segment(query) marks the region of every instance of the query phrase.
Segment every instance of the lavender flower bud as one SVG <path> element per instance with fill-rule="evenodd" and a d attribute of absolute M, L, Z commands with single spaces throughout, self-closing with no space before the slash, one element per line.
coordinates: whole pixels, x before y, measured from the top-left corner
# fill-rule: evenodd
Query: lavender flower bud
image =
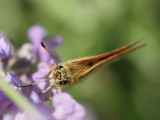
<path fill-rule="evenodd" d="M 40 60 L 41 62 L 50 63 L 53 65 L 54 64 L 50 62 L 51 57 L 48 54 L 41 46 L 40 43 L 41 42 L 43 41 L 46 45 L 49 50 L 51 50 L 55 49 L 58 46 L 62 44 L 63 40 L 64 39 L 60 36 L 52 37 L 54 38 L 45 39 L 46 35 L 46 31 L 43 27 L 39 25 L 36 25 L 32 27 L 28 30 L 28 36 L 30 40 L 34 45 L 34 50 L 38 58 L 40 58 Z M 51 53 L 52 55 L 52 52 L 50 51 Z"/>

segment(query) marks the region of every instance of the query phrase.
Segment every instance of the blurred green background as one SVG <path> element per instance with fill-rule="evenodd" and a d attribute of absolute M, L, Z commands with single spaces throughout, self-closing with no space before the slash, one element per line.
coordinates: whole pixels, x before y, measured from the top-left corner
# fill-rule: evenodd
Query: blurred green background
<path fill-rule="evenodd" d="M 17 48 L 21 46 L 25 42 L 29 42 L 26 33 L 29 27 L 35 24 L 40 24 L 46 28 L 49 36 L 60 35 L 64 36 L 64 44 L 55 52 L 64 60 L 66 60 L 96 55 L 118 48 L 129 43 L 144 38 L 143 42 L 147 43 L 147 46 L 122 58 L 122 59 L 109 65 L 104 65 L 103 67 L 99 68 L 79 83 L 72 87 L 69 91 L 74 98 L 79 102 L 85 105 L 90 118 L 90 119 L 94 120 L 160 120 L 160 52 L 160 0 L 154 0 L 108 0 L 13 0 L 0 0 L 0 31 L 2 31 L 9 35 L 14 41 Z"/>

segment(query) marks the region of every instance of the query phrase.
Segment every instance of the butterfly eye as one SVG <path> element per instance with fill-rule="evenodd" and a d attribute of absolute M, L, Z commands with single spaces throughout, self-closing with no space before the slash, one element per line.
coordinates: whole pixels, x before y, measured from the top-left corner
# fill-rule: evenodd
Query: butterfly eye
<path fill-rule="evenodd" d="M 64 84 L 63 81 L 60 81 L 59 84 L 62 85 Z"/>
<path fill-rule="evenodd" d="M 60 69 L 64 68 L 61 64 L 59 67 Z"/>
<path fill-rule="evenodd" d="M 60 85 L 66 85 L 68 82 L 68 80 L 62 80 L 64 81 L 60 81 L 59 84 Z"/>
<path fill-rule="evenodd" d="M 60 68 L 60 70 L 64 68 L 62 65 L 59 65 L 59 66 L 55 68 L 55 70 L 59 70 Z"/>

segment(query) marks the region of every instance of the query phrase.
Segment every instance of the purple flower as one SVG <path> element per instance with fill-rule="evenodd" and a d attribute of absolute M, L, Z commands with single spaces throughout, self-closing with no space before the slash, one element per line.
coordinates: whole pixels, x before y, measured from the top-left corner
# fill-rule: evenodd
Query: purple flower
<path fill-rule="evenodd" d="M 52 38 L 46 38 L 46 39 L 45 43 L 48 48 L 50 49 L 54 49 L 61 45 L 62 45 L 63 41 L 63 38 L 59 35 L 56 36 Z"/>
<path fill-rule="evenodd" d="M 20 79 L 18 77 L 11 73 L 8 73 L 6 76 L 5 71 L 6 69 L 4 68 L 7 68 L 8 58 L 12 57 L 11 56 L 11 48 L 9 42 L 8 44 L 9 40 L 5 39 L 7 38 L 1 35 L 0 36 L 0 77 L 4 78 L 7 81 L 5 82 L 11 83 L 13 84 L 13 88 L 17 89 L 18 88 L 14 86 L 22 83 Z M 5 95 L 1 89 L 0 90 L 0 115 L 2 118 L 4 113 L 5 114 L 8 110 L 9 107 L 12 103 L 10 99 Z"/>
<path fill-rule="evenodd" d="M 16 104 L 11 103 L 8 107 L 8 109 L 6 113 L 6 114 L 3 115 L 3 120 L 14 120 L 14 119 L 16 115 L 19 111 L 18 107 L 16 106 L 14 105 Z"/>
<path fill-rule="evenodd" d="M 14 120 L 34 120 L 32 117 L 23 112 L 19 112 L 18 115 L 17 113 Z"/>
<path fill-rule="evenodd" d="M 49 106 L 45 103 L 40 103 L 38 97 L 37 93 L 36 93 L 33 91 L 31 91 L 31 93 L 30 100 L 32 104 L 42 116 L 45 116 L 43 117 L 47 119 L 44 120 L 56 120 L 54 116 L 52 115 L 53 111 L 53 108 Z M 33 120 L 31 119 L 35 120 L 36 117 L 37 119 L 37 116 L 31 116 L 24 112 L 19 110 L 16 114 L 15 119 L 13 120 Z"/>
<path fill-rule="evenodd" d="M 44 42 L 47 47 L 50 51 L 55 60 L 58 62 L 60 61 L 56 54 L 55 54 L 51 52 L 56 50 L 55 49 L 61 45 L 62 45 L 63 41 L 63 38 L 59 35 L 56 36 L 52 38 L 47 38 Z M 49 65 L 51 65 L 56 64 L 54 62 L 48 54 L 47 52 L 47 56 L 46 53 L 46 51 L 44 51 L 44 48 L 41 52 L 40 59 L 43 63 L 44 60 L 44 62 L 47 61 Z M 46 55 L 46 56 L 43 56 L 43 54 Z"/>
<path fill-rule="evenodd" d="M 40 47 L 40 43 L 44 40 L 44 38 L 46 35 L 46 31 L 43 27 L 39 25 L 36 25 L 32 27 L 28 30 L 28 36 L 29 40 L 33 43 L 34 47 L 34 49 L 37 55 L 39 54 L 39 50 L 41 46 Z"/>
<path fill-rule="evenodd" d="M 55 118 L 58 120 L 84 120 L 85 115 L 85 111 L 83 107 L 72 98 L 69 94 L 65 93 L 58 93 L 60 94 L 56 94 L 53 99 L 53 105 L 54 105 L 56 109 L 54 113 Z"/>
<path fill-rule="evenodd" d="M 33 72 L 32 78 L 34 82 L 38 82 L 42 80 L 48 79 L 49 73 L 51 69 L 50 69 L 46 63 L 39 63 L 38 66 L 38 71 L 34 73 Z M 40 83 L 33 87 L 33 89 L 37 94 L 46 89 L 49 85 L 49 81 L 45 81 L 47 82 Z M 47 91 L 47 92 L 41 95 L 40 98 L 42 101 L 48 98 L 49 98 L 50 94 L 51 91 Z"/>
<path fill-rule="evenodd" d="M 35 63 L 37 58 L 36 59 L 36 55 L 34 51 L 34 45 L 33 45 L 29 43 L 25 43 L 18 51 L 17 53 L 17 57 L 20 59 L 26 59 L 27 62 L 28 60 L 28 64 L 26 62 L 26 66 L 27 64 L 28 66 L 30 62 L 31 65 Z"/>
<path fill-rule="evenodd" d="M 34 49 L 34 45 L 33 45 L 30 43 L 25 43 L 17 52 L 16 57 L 11 58 L 14 59 L 14 64 L 12 66 L 12 70 L 13 70 L 15 74 L 20 74 L 27 73 L 31 70 L 30 69 L 36 61 L 37 59 L 36 53 L 35 53 Z"/>
<path fill-rule="evenodd" d="M 17 90 L 27 97 L 32 104 L 42 115 L 46 117 L 46 120 L 83 120 L 85 115 L 85 111 L 83 107 L 72 98 L 69 94 L 65 93 L 61 93 L 57 94 L 55 89 L 50 90 L 43 94 L 39 95 L 39 93 L 47 88 L 50 84 L 48 80 L 46 82 L 40 83 L 34 86 L 22 88 L 18 87 L 22 84 L 23 79 L 23 85 L 27 85 L 33 82 L 38 82 L 49 78 L 49 74 L 51 70 L 51 65 L 55 64 L 47 52 L 42 48 L 40 43 L 43 41 L 46 46 L 49 50 L 52 55 L 58 63 L 58 58 L 53 52 L 57 47 L 62 44 L 63 40 L 62 36 L 57 36 L 53 38 L 46 38 L 46 31 L 43 27 L 39 25 L 35 25 L 28 30 L 28 36 L 32 44 L 28 43 L 23 45 L 15 54 L 12 50 L 12 58 L 11 55 L 11 46 L 10 48 L 11 43 L 8 43 L 7 39 L 1 35 L 0 36 L 0 73 L 5 80 L 10 83 L 13 89 Z M 0 88 L 0 119 L 9 120 L 32 120 L 34 116 L 30 116 L 22 111 L 3 93 Z M 33 73 L 32 67 L 37 60 L 41 60 L 38 64 L 38 71 Z M 53 99 L 53 104 L 49 104 L 45 101 L 54 94 Z M 3 64 L 4 61 L 9 64 Z"/>
<path fill-rule="evenodd" d="M 11 73 L 8 72 L 8 73 L 5 79 L 9 82 L 13 84 L 13 85 L 17 87 L 22 84 L 22 82 L 15 74 Z"/>
<path fill-rule="evenodd" d="M 27 113 L 24 113 L 24 112 L 18 112 L 15 117 L 14 120 L 35 120 L 38 118 L 37 116 L 30 116 Z M 45 116 L 45 119 L 40 119 L 40 120 L 58 120 L 54 118 L 54 116 L 51 113 L 47 111 L 44 111 L 45 108 L 44 107 L 39 107 L 39 108 L 37 108 L 38 110 L 43 110 L 41 111 L 41 114 Z M 47 112 L 48 112 L 48 113 Z M 47 114 L 46 114 L 47 113 Z"/>
<path fill-rule="evenodd" d="M 51 58 L 46 51 L 42 48 L 40 43 L 43 41 L 45 43 L 49 50 L 52 50 L 56 48 L 58 46 L 62 44 L 63 40 L 63 38 L 59 36 L 53 37 L 55 38 L 48 39 L 44 38 L 46 37 L 46 31 L 43 27 L 39 25 L 36 25 L 32 27 L 28 30 L 28 36 L 31 41 L 32 42 L 34 46 L 34 50 L 41 62 L 44 62 L 49 64 L 51 59 Z M 53 55 L 53 53 L 50 51 L 51 53 L 54 57 L 55 59 L 55 55 Z M 52 62 L 51 64 L 53 64 Z"/>
<path fill-rule="evenodd" d="M 3 120 L 14 120 L 13 115 L 9 114 L 5 114 L 3 117 Z M 1 120 L 1 119 L 0 118 L 0 120 Z"/>
<path fill-rule="evenodd" d="M 48 74 L 49 76 L 50 69 L 49 65 L 51 65 L 55 64 L 51 57 L 49 55 L 44 49 L 41 45 L 40 43 L 43 41 L 44 43 L 50 51 L 50 52 L 54 58 L 58 61 L 58 57 L 54 54 L 53 54 L 51 50 L 55 50 L 55 48 L 62 44 L 63 40 L 64 39 L 60 36 L 57 36 L 53 38 L 49 39 L 50 38 L 45 38 L 46 34 L 46 30 L 41 26 L 40 25 L 36 25 L 32 27 L 28 30 L 28 36 L 31 41 L 32 42 L 34 46 L 34 50 L 36 54 L 37 58 L 41 59 L 40 60 L 40 63 L 38 65 L 38 71 L 34 73 L 33 72 L 32 78 L 34 82 L 40 82 L 38 81 L 48 79 Z M 45 89 L 49 86 L 49 81 L 46 81 L 46 82 L 38 84 L 38 85 L 33 87 L 33 89 L 37 94 L 39 93 Z M 49 98 L 50 94 L 51 91 L 47 91 L 47 92 L 41 95 L 40 98 L 42 101 L 48 98 Z"/>
<path fill-rule="evenodd" d="M 0 59 L 5 59 L 11 57 L 11 48 L 9 44 L 1 34 L 0 37 Z"/>
<path fill-rule="evenodd" d="M 32 26 L 28 31 L 28 36 L 31 41 L 34 45 L 38 47 L 40 42 L 43 40 L 46 35 L 46 31 L 43 27 L 39 25 L 34 25 L 36 26 Z"/>
<path fill-rule="evenodd" d="M 6 111 L 9 105 L 12 103 L 10 99 L 0 90 L 0 116 L 2 116 Z"/>
<path fill-rule="evenodd" d="M 47 78 L 48 78 L 49 73 L 51 69 L 46 63 L 39 63 L 38 66 L 38 71 L 33 74 L 32 77 L 34 81 L 38 82 L 39 80 L 43 80 Z"/>

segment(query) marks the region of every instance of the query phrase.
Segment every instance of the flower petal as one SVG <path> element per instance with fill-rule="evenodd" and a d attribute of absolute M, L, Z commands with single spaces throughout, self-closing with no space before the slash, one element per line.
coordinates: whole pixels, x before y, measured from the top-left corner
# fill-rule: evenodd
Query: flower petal
<path fill-rule="evenodd" d="M 31 91 L 30 96 L 31 101 L 35 103 L 38 103 L 40 101 L 39 98 L 38 94 L 34 91 Z"/>
<path fill-rule="evenodd" d="M 9 114 L 6 114 L 3 116 L 3 120 L 14 120 L 13 115 Z"/>
<path fill-rule="evenodd" d="M 18 112 L 20 113 L 16 114 L 15 119 L 16 120 L 34 120 L 32 117 L 23 112 Z"/>
<path fill-rule="evenodd" d="M 56 37 L 46 39 L 44 42 L 49 49 L 54 49 L 62 44 L 64 39 L 63 38 L 62 36 L 59 35 L 55 36 Z"/>
<path fill-rule="evenodd" d="M 53 103 L 56 108 L 55 112 L 52 114 L 54 115 L 56 119 L 74 120 L 84 120 L 85 112 L 84 108 L 72 98 L 69 94 L 65 93 L 61 93 L 57 94 L 54 96 Z"/>
<path fill-rule="evenodd" d="M 7 113 L 3 115 L 3 120 L 14 120 L 15 116 L 19 111 L 19 108 L 13 103 L 11 103 L 8 107 L 6 112 Z"/>
<path fill-rule="evenodd" d="M 48 65 L 45 63 L 39 63 L 38 66 L 38 71 L 33 74 L 32 77 L 32 78 L 34 82 L 38 82 L 42 80 L 48 79 L 49 74 L 50 70 L 50 68 L 46 67 Z M 37 84 L 37 85 L 33 87 L 33 89 L 37 94 L 41 92 L 47 88 L 50 84 L 49 81 L 45 81 L 45 82 Z M 45 100 L 50 97 L 50 92 L 52 91 L 47 91 L 47 92 L 41 95 L 40 96 L 40 100 L 44 101 Z"/>
<path fill-rule="evenodd" d="M 8 72 L 6 78 L 6 80 L 10 82 L 14 85 L 17 86 L 22 84 L 22 82 L 15 74 L 11 73 Z"/>
<path fill-rule="evenodd" d="M 9 44 L 1 34 L 0 37 L 0 59 L 9 58 L 11 55 L 11 48 Z"/>
<path fill-rule="evenodd" d="M 2 116 L 6 111 L 6 110 L 11 103 L 11 102 L 1 90 L 0 91 L 0 116 Z"/>
<path fill-rule="evenodd" d="M 36 25 L 32 27 L 28 30 L 28 36 L 31 42 L 36 46 L 38 46 L 42 40 L 43 40 L 46 35 L 46 31 L 43 27 L 39 25 Z"/>
<path fill-rule="evenodd" d="M 56 37 L 51 38 L 53 39 L 46 39 L 44 42 L 44 43 L 47 47 L 49 50 L 51 54 L 57 62 L 59 62 L 59 58 L 54 54 L 53 53 L 52 51 L 56 49 L 54 48 L 56 48 L 62 44 L 63 40 L 64 39 L 60 36 L 56 36 Z M 44 47 L 43 49 L 40 45 L 38 56 L 39 54 L 39 57 L 41 61 L 41 62 L 45 62 L 49 64 L 50 65 L 54 65 L 55 64 L 51 57 L 50 56 L 44 49 Z"/>
<path fill-rule="evenodd" d="M 85 116 L 85 110 L 83 106 L 79 104 L 77 104 L 76 100 L 75 103 L 76 104 L 75 107 L 74 114 L 70 115 L 67 120 L 84 120 Z"/>
<path fill-rule="evenodd" d="M 38 52 L 40 60 L 40 61 L 44 63 L 47 63 L 49 65 L 53 65 L 56 63 L 54 61 L 48 53 L 41 47 L 40 49 L 39 47 L 39 54 Z M 56 61 L 57 62 L 59 62 L 59 58 L 55 55 L 51 53 L 51 54 Z"/>
<path fill-rule="evenodd" d="M 50 68 L 46 67 L 48 65 L 40 67 L 39 67 L 38 71 L 34 73 L 33 72 L 32 79 L 36 82 L 37 82 L 41 80 L 43 80 L 47 78 L 48 78 L 50 70 Z M 40 64 L 41 64 L 41 63 L 40 62 Z M 39 64 L 39 66 L 40 66 L 40 65 Z"/>
<path fill-rule="evenodd" d="M 32 44 L 28 43 L 25 44 L 18 50 L 17 55 L 20 59 L 26 59 L 26 61 L 32 64 L 36 62 L 36 53 L 34 51 L 34 46 Z"/>

